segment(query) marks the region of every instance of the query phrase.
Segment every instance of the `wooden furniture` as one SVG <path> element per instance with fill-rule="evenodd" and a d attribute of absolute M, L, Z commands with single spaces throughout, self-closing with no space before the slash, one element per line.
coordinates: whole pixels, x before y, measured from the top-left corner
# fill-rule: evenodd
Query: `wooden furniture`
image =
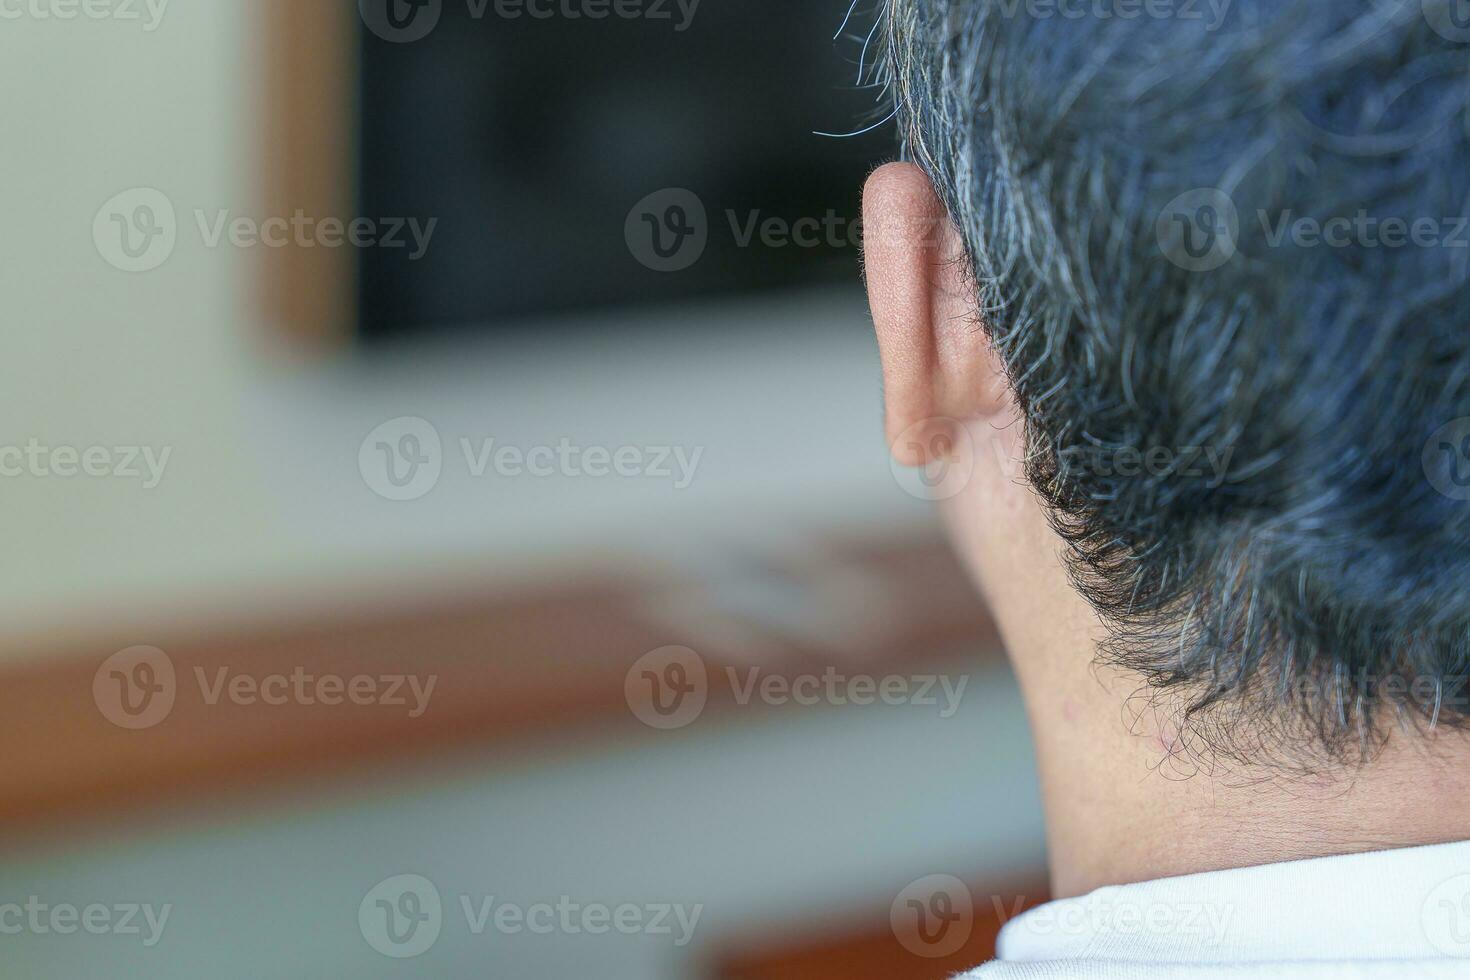
<path fill-rule="evenodd" d="M 211 635 L 160 627 L 143 636 L 133 628 L 72 649 L 43 651 L 0 676 L 0 799 L 0 824 L 11 847 L 27 836 L 101 828 L 116 814 L 202 797 L 246 798 L 336 775 L 382 776 L 385 766 L 455 749 L 548 737 L 603 738 L 647 733 L 624 695 L 628 670 L 641 655 L 675 643 L 696 649 L 714 673 L 726 665 L 761 665 L 768 673 L 819 673 L 829 664 L 849 673 L 911 670 L 945 652 L 963 658 L 953 670 L 970 670 L 999 655 L 994 629 L 938 535 L 924 541 L 810 542 L 795 565 L 772 558 L 767 586 L 803 597 L 815 623 L 809 630 L 763 620 L 748 607 L 723 601 L 733 586 L 716 574 L 706 580 L 673 570 L 565 583 L 554 589 L 485 595 L 469 592 L 409 608 L 350 611 Z M 297 672 L 313 677 L 404 674 L 437 678 L 429 708 L 415 718 L 401 705 L 241 704 L 200 693 L 223 677 L 289 675 Z M 142 642 L 160 648 L 173 664 L 177 694 L 167 717 L 151 727 L 131 731 L 107 720 L 94 694 L 94 681 L 108 656 Z M 715 717 L 735 706 L 728 685 L 710 684 L 709 716 Z M 846 619 L 862 627 L 827 643 L 818 638 Z M 881 597 L 882 615 L 870 623 L 861 618 L 872 613 Z M 746 709 L 740 719 L 756 719 L 764 709 Z"/>

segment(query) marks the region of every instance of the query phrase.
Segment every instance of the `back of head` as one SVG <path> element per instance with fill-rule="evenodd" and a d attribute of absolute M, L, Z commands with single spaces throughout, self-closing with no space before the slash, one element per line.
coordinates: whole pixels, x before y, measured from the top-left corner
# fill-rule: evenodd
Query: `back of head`
<path fill-rule="evenodd" d="M 886 0 L 887 64 L 908 155 L 928 172 L 962 234 L 972 266 L 977 316 L 1002 360 L 1027 424 L 1028 476 L 1064 537 L 1075 582 L 1111 628 L 1103 659 L 1138 672 L 1181 707 L 1196 748 L 1258 759 L 1263 747 L 1298 762 L 1370 752 L 1397 721 L 1454 726 L 1470 717 L 1470 316 L 1470 29 L 1452 19 L 1454 0 L 1240 0 L 1219 4 L 974 0 Z"/>

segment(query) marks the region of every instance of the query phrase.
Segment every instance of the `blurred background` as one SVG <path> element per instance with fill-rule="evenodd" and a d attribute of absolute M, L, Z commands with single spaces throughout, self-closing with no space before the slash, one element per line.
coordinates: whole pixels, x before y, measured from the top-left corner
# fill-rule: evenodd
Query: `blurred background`
<path fill-rule="evenodd" d="M 866 42 L 876 10 L 839 0 L 310 0 L 191 4 L 171 0 L 20 0 L 0 6 L 0 75 L 3 79 L 0 384 L 0 585 L 0 975 L 7 977 L 448 977 L 717 979 L 943 977 L 987 958 L 1002 921 L 1045 897 L 1041 825 L 1024 718 L 989 620 L 945 547 L 931 508 L 944 480 L 891 468 L 882 436 L 880 379 L 860 282 L 859 186 L 895 149 Z"/>

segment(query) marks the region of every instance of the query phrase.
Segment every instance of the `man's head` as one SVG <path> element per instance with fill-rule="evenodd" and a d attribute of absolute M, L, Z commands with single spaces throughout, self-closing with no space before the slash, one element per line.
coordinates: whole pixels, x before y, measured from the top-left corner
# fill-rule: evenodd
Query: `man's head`
<path fill-rule="evenodd" d="M 946 507 L 1013 648 L 1040 631 L 1059 641 L 1068 627 L 1086 628 L 1102 663 L 1122 669 L 1170 719 L 1178 752 L 1253 762 L 1269 757 L 1296 766 L 1371 753 L 1398 724 L 1461 725 L 1470 706 L 1470 226 L 1470 26 L 1454 19 L 1456 0 L 1250 0 L 1211 4 L 1002 0 L 886 0 L 881 27 L 907 160 L 878 172 L 867 190 L 867 260 L 896 454 L 909 464 L 972 451 L 975 474 Z"/>

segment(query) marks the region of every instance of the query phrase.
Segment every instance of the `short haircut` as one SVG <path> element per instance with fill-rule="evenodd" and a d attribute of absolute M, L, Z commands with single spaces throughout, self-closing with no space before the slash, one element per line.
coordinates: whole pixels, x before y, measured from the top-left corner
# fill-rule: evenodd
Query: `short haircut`
<path fill-rule="evenodd" d="M 1371 757 L 1395 728 L 1464 725 L 1470 709 L 1470 305 L 1470 25 L 1459 35 L 1446 0 L 1233 0 L 1069 0 L 883 0 L 878 28 L 905 153 L 929 174 L 967 245 L 977 320 L 1003 361 L 1026 422 L 1027 476 L 1065 542 L 1073 582 L 1110 627 L 1099 661 L 1142 675 L 1139 706 L 1170 711 L 1181 753 L 1226 764 L 1269 762 L 1299 770 Z"/>

